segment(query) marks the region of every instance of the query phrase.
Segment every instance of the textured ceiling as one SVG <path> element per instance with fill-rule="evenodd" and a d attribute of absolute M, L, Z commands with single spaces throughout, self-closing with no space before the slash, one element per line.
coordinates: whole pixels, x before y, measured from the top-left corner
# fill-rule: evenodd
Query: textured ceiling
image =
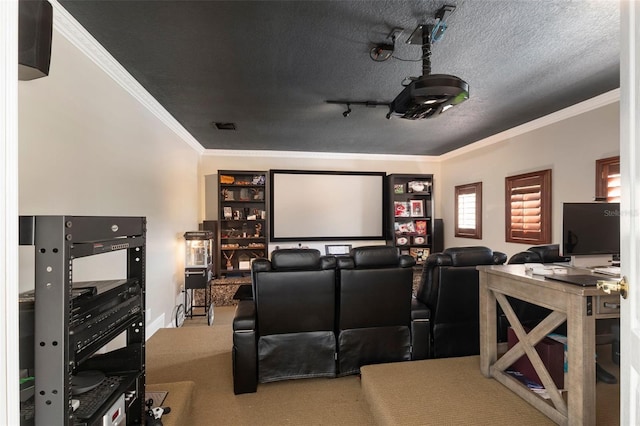
<path fill-rule="evenodd" d="M 357 1 L 81 1 L 58 0 L 206 149 L 267 150 L 424 155 L 439 155 L 619 87 L 619 8 L 617 0 L 571 0 Z M 417 24 L 433 24 L 436 11 L 445 4 L 456 6 L 443 38 L 432 46 L 432 73 L 457 75 L 470 85 L 470 99 L 434 119 L 412 121 L 394 117 L 386 120 L 387 107 L 352 106 L 350 117 L 343 117 L 344 106 L 325 103 L 329 100 L 390 102 L 403 88 L 403 79 L 422 75 L 421 47 L 404 43 Z M 387 37 L 393 28 L 402 28 L 392 60 L 373 62 L 368 51 L 377 43 L 390 42 Z M 211 122 L 234 122 L 236 131 L 217 130 Z"/>

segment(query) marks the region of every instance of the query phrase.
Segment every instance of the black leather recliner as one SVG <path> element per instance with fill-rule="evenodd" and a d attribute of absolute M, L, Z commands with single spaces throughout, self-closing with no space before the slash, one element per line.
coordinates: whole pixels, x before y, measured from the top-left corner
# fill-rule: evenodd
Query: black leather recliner
<path fill-rule="evenodd" d="M 255 392 L 258 382 L 262 383 L 280 380 L 310 377 L 336 377 L 335 301 L 336 271 L 336 258 L 332 256 L 321 256 L 319 250 L 301 249 L 274 250 L 270 260 L 257 258 L 252 264 L 252 275 L 254 290 L 254 300 L 240 300 L 233 323 L 233 346 L 232 355 L 235 394 Z"/>
<path fill-rule="evenodd" d="M 509 264 L 540 263 L 549 263 L 568 262 L 570 261 L 570 257 L 561 256 L 559 252 L 559 244 L 549 244 L 547 245 L 532 246 L 525 251 L 514 254 L 508 261 Z"/>
<path fill-rule="evenodd" d="M 570 257 L 560 256 L 558 244 L 549 244 L 530 247 L 525 251 L 514 254 L 508 261 L 508 264 L 541 263 L 549 263 L 570 262 Z M 533 328 L 548 315 L 551 311 L 543 307 L 533 304 L 508 296 L 507 298 L 513 309 L 521 324 L 529 328 Z M 498 307 L 498 341 L 503 342 L 507 342 L 507 332 L 509 325 L 505 315 L 500 307 Z M 556 332 L 564 334 L 562 328 Z"/>
<path fill-rule="evenodd" d="M 436 358 L 466 356 L 479 354 L 479 273 L 475 267 L 479 265 L 496 265 L 505 264 L 507 255 L 481 246 L 448 248 L 441 253 L 431 254 L 425 261 L 416 297 L 418 301 L 424 303 L 431 313 L 431 357 Z"/>
<path fill-rule="evenodd" d="M 338 256 L 338 317 L 337 322 L 339 375 L 357 374 L 362 365 L 427 358 L 429 351 L 429 311 L 425 308 L 412 310 L 412 291 L 414 258 L 407 255 L 399 255 L 398 248 L 387 246 L 368 246 L 351 249 L 350 256 Z"/>

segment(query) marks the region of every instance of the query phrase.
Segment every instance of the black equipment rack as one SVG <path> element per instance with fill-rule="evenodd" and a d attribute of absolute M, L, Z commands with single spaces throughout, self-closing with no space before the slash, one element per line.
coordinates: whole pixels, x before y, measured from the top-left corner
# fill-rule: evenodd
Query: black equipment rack
<path fill-rule="evenodd" d="M 146 217 L 66 216 L 20 216 L 20 245 L 35 245 L 35 299 L 34 342 L 35 386 L 33 423 L 37 426 L 94 424 L 100 420 L 118 398 L 124 395 L 127 424 L 142 424 L 144 420 L 145 368 L 145 273 L 146 251 Z M 89 306 L 95 309 L 95 304 L 86 303 L 92 296 L 91 291 L 78 291 L 73 282 L 73 259 L 122 250 L 126 251 L 126 278 L 120 283 L 96 282 L 96 288 L 107 286 L 114 298 L 107 301 L 114 307 L 100 310 L 100 321 L 94 325 L 95 334 L 88 337 L 88 343 L 78 347 L 77 339 L 82 329 L 74 320 Z M 100 370 L 108 377 L 120 377 L 118 386 L 114 386 L 112 394 L 103 394 L 100 400 L 92 401 L 95 406 L 89 418 L 83 418 L 75 412 L 72 403 L 72 378 L 76 373 L 88 370 Z M 126 332 L 126 346 L 113 351 L 99 354 L 94 353 L 122 333 Z"/>

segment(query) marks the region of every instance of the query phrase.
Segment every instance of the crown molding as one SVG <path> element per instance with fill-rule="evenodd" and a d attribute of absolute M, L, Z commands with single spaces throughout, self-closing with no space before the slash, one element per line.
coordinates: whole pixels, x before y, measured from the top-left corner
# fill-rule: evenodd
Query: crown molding
<path fill-rule="evenodd" d="M 128 93 L 146 108 L 188 145 L 200 154 L 204 152 L 202 145 L 132 76 L 72 15 L 56 0 L 49 0 L 54 9 L 53 20 L 53 27 L 58 32 L 89 58 Z"/>
<path fill-rule="evenodd" d="M 434 156 L 404 155 L 384 154 L 348 153 L 317 152 L 299 151 L 242 150 L 224 150 L 208 149 L 204 151 L 203 156 L 232 157 L 250 157 L 273 158 L 292 158 L 315 159 L 344 160 L 389 161 L 417 162 L 418 163 L 428 161 L 433 162 L 437 162 L 440 157 Z"/>

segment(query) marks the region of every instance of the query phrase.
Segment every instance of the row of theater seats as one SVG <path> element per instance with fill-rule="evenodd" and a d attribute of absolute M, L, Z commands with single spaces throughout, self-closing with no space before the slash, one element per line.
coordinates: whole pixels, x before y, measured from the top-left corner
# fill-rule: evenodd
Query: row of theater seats
<path fill-rule="evenodd" d="M 479 353 L 479 322 L 478 265 L 497 265 L 506 263 L 507 255 L 484 247 L 456 247 L 430 255 L 423 266 L 416 296 L 412 297 L 414 258 L 398 254 L 397 248 L 384 246 L 355 247 L 348 256 L 321 256 L 319 251 L 306 249 L 275 250 L 270 259 L 256 259 L 252 265 L 252 299 L 239 301 L 233 324 L 233 360 L 234 390 L 236 394 L 256 391 L 258 383 L 305 377 L 332 377 L 358 373 L 361 365 L 409 360 L 474 355 Z M 512 256 L 510 263 L 559 261 L 557 246 L 543 246 Z M 546 315 L 546 311 L 513 298 L 514 309 L 525 325 L 534 325 Z M 508 323 L 499 310 L 498 334 L 501 341 L 506 341 Z"/>
<path fill-rule="evenodd" d="M 252 264 L 253 299 L 239 301 L 233 324 L 233 365 L 235 393 L 256 392 L 257 383 L 307 377 L 333 377 L 358 373 L 361 365 L 427 358 L 429 353 L 429 335 L 428 310 L 412 305 L 413 268 L 415 261 L 412 257 L 399 255 L 396 248 L 384 246 L 354 248 L 349 256 L 321 256 L 319 250 L 309 249 L 274 250 L 270 259 L 256 259 Z"/>

